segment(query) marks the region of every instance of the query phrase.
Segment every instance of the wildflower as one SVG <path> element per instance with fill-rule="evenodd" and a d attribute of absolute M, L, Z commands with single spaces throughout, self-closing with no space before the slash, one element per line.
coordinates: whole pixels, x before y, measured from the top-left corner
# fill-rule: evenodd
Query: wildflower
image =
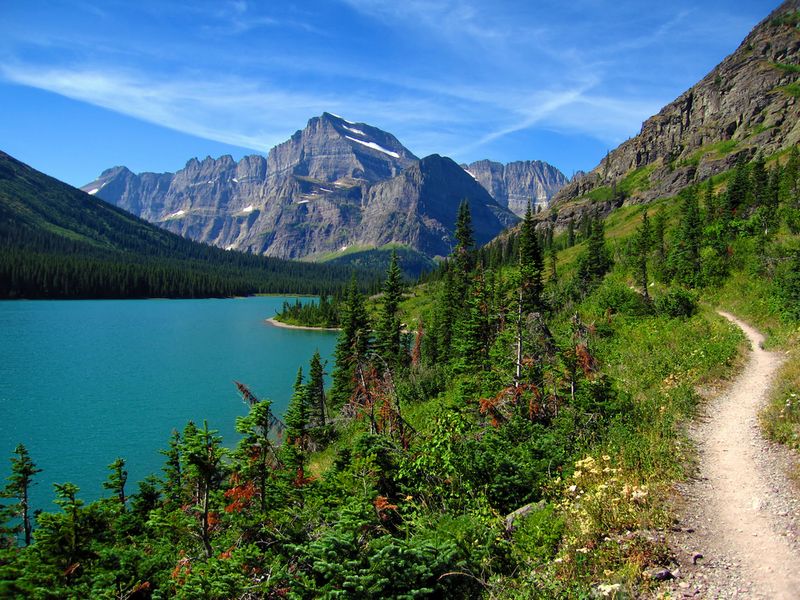
<path fill-rule="evenodd" d="M 597 587 L 597 591 L 604 597 L 614 597 L 620 590 L 622 584 L 602 584 Z"/>
<path fill-rule="evenodd" d="M 576 549 L 576 552 L 584 554 L 588 554 L 590 551 L 588 548 L 584 547 Z"/>

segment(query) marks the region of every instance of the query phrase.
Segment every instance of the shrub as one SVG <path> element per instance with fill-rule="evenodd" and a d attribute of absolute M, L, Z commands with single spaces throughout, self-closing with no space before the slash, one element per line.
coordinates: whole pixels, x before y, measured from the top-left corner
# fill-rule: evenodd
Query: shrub
<path fill-rule="evenodd" d="M 697 298 L 695 294 L 683 288 L 678 288 L 669 289 L 667 293 L 655 300 L 655 308 L 658 313 L 674 318 L 691 317 L 697 311 Z"/>

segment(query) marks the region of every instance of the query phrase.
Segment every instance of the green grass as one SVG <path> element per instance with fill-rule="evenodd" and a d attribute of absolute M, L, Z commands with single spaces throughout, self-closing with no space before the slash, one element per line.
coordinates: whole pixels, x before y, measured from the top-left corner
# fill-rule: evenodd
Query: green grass
<path fill-rule="evenodd" d="M 678 166 L 687 166 L 692 165 L 696 166 L 706 157 L 714 159 L 723 157 L 731 153 L 737 148 L 739 144 L 738 140 L 731 139 L 720 141 L 702 146 L 693 152 L 687 157 L 678 162 Z"/>
<path fill-rule="evenodd" d="M 800 73 L 800 65 L 788 64 L 786 63 L 772 62 L 771 65 L 777 69 L 790 73 Z"/>
<path fill-rule="evenodd" d="M 655 162 L 651 164 L 641 167 L 630 172 L 619 182 L 618 189 L 626 195 L 629 195 L 637 191 L 643 191 L 650 188 L 650 178 L 657 165 Z"/>
<path fill-rule="evenodd" d="M 777 90 L 791 97 L 796 98 L 800 97 L 800 83 L 794 82 L 789 84 L 775 88 Z"/>

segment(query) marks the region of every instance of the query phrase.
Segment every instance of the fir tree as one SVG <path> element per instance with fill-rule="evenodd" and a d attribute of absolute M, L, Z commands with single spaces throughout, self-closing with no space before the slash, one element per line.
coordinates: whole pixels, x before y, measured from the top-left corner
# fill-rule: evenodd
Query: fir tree
<path fill-rule="evenodd" d="M 181 460 L 181 437 L 178 431 L 173 429 L 168 448 L 159 452 L 167 458 L 162 469 L 164 476 L 163 489 L 165 497 L 174 504 L 178 505 L 182 504 L 183 492 L 183 486 Z"/>
<path fill-rule="evenodd" d="M 540 310 L 541 304 L 543 260 L 542 251 L 537 236 L 530 204 L 529 203 L 520 230 L 520 253 L 519 257 L 521 308 L 525 314 Z"/>
<path fill-rule="evenodd" d="M 326 425 L 327 421 L 327 410 L 324 387 L 324 365 L 318 349 L 312 357 L 309 366 L 309 380 L 307 385 L 308 391 L 308 402 L 309 408 L 308 413 L 309 427 L 314 428 Z"/>
<path fill-rule="evenodd" d="M 589 229 L 588 241 L 586 251 L 578 258 L 577 276 L 580 288 L 584 294 L 588 292 L 601 281 L 612 265 L 610 253 L 605 242 L 603 221 L 598 217 L 591 222 Z"/>
<path fill-rule="evenodd" d="M 243 485 L 252 482 L 258 494 L 261 512 L 265 512 L 267 508 L 267 486 L 273 468 L 277 466 L 276 453 L 270 435 L 273 422 L 273 416 L 271 410 L 271 401 L 267 399 L 251 402 L 249 412 L 246 416 L 238 417 L 236 421 L 236 431 L 243 436 L 239 442 L 234 457 L 236 461 L 235 468 Z"/>
<path fill-rule="evenodd" d="M 456 371 L 463 373 L 469 373 L 486 368 L 489 348 L 491 344 L 491 327 L 489 307 L 490 306 L 484 273 L 479 269 L 473 280 L 473 284 L 468 294 L 466 305 L 458 322 L 457 335 L 454 343 L 456 358 Z"/>
<path fill-rule="evenodd" d="M 475 245 L 471 214 L 468 201 L 465 199 L 460 203 L 455 224 L 455 232 L 456 246 L 453 252 L 456 271 L 464 290 L 468 287 L 469 274 L 474 267 L 474 259 L 473 252 Z"/>
<path fill-rule="evenodd" d="M 736 215 L 747 203 L 750 192 L 750 181 L 746 159 L 742 155 L 737 162 L 735 169 L 726 193 L 726 218 L 730 218 Z"/>
<path fill-rule="evenodd" d="M 355 369 L 358 362 L 366 357 L 370 344 L 370 328 L 368 316 L 364 304 L 364 300 L 356 285 L 354 276 L 348 288 L 344 304 L 341 311 L 341 330 L 335 352 L 335 365 L 332 377 L 333 383 L 330 395 L 331 405 L 338 410 L 349 401 L 355 388 Z"/>
<path fill-rule="evenodd" d="M 198 429 L 191 421 L 184 430 L 182 456 L 184 463 L 183 470 L 186 476 L 194 485 L 196 502 L 199 510 L 200 530 L 200 536 L 207 559 L 211 557 L 213 553 L 211 542 L 211 510 L 212 492 L 218 487 L 221 476 L 221 469 L 224 450 L 221 445 L 221 439 L 215 430 L 209 430 L 208 423 L 204 421 L 204 429 Z"/>
<path fill-rule="evenodd" d="M 8 518 L 19 518 L 21 522 L 19 527 L 23 533 L 25 546 L 30 545 L 32 528 L 29 498 L 29 491 L 33 483 L 33 476 L 41 471 L 31 459 L 26 447 L 22 444 L 18 444 L 14 451 L 14 455 L 11 459 L 11 475 L 7 478 L 8 482 L 0 494 L 1 498 L 16 498 L 16 503 L 9 506 L 5 506 L 3 511 Z"/>
<path fill-rule="evenodd" d="M 375 345 L 378 353 L 389 365 L 395 367 L 405 363 L 405 353 L 402 345 L 401 324 L 398 311 L 403 289 L 402 272 L 398 264 L 396 252 L 393 250 L 383 289 L 382 305 L 376 335 Z"/>
<path fill-rule="evenodd" d="M 700 254 L 703 232 L 702 223 L 697 198 L 696 188 L 690 187 L 682 192 L 683 200 L 681 208 L 681 218 L 673 258 L 673 266 L 679 282 L 692 286 L 699 285 L 701 269 Z"/>
<path fill-rule="evenodd" d="M 125 510 L 126 500 L 125 487 L 129 473 L 125 469 L 125 459 L 118 458 L 107 467 L 111 471 L 107 480 L 103 484 L 103 488 L 110 490 L 117 498 L 123 511 Z"/>
<path fill-rule="evenodd" d="M 306 453 L 308 448 L 308 423 L 309 389 L 303 382 L 303 372 L 301 367 L 297 374 L 293 389 L 293 393 L 284 420 L 286 425 L 285 440 L 282 453 L 285 464 L 291 473 L 295 474 L 295 482 L 301 484 L 305 478 L 304 470 Z"/>

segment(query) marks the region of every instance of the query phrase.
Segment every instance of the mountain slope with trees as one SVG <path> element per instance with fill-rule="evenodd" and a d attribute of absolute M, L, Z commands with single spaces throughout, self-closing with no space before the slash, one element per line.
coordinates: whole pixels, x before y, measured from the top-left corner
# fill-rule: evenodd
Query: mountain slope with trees
<path fill-rule="evenodd" d="M 39 172 L 4 153 L 0 155 L 0 297 L 51 298 L 196 297 L 244 295 L 260 292 L 329 293 L 344 285 L 352 272 L 348 267 L 294 262 L 230 252 L 193 242 L 162 230 L 126 212 Z M 359 276 L 360 285 L 367 286 L 376 277 L 367 270 Z"/>

